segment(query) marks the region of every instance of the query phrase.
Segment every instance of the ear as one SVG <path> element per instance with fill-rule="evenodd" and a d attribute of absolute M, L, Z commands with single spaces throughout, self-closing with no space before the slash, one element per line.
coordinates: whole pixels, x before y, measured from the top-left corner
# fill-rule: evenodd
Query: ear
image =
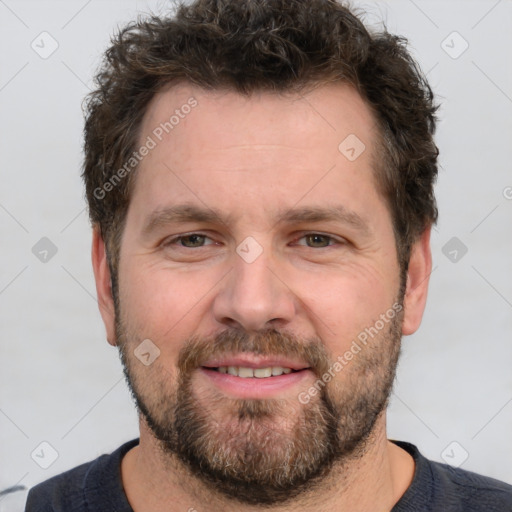
<path fill-rule="evenodd" d="M 404 314 L 402 328 L 402 335 L 408 335 L 413 334 L 420 326 L 426 303 L 430 275 L 432 271 L 432 259 L 430 245 L 431 225 L 424 230 L 424 231 L 417 241 L 412 245 L 407 275 L 406 289 L 404 299 Z"/>
<path fill-rule="evenodd" d="M 105 245 L 98 226 L 93 227 L 92 254 L 92 263 L 94 272 L 98 302 L 100 312 L 106 329 L 107 339 L 110 344 L 116 346 L 115 325 L 115 311 L 111 285 L 111 278 L 110 271 L 107 260 Z"/>

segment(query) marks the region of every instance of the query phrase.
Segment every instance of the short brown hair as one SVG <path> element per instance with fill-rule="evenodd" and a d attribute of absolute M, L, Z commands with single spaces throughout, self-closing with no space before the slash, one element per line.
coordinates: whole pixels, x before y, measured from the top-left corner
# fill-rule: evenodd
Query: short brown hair
<path fill-rule="evenodd" d="M 316 85 L 335 82 L 346 83 L 355 88 L 373 111 L 380 132 L 379 151 L 380 159 L 375 170 L 376 182 L 390 209 L 402 271 L 407 268 L 411 245 L 424 229 L 437 220 L 437 210 L 433 187 L 437 174 L 438 150 L 433 140 L 436 121 L 432 90 L 406 48 L 406 40 L 386 32 L 370 33 L 358 17 L 345 6 L 334 0 L 197 0 L 190 4 L 180 4 L 174 15 L 167 17 L 149 16 L 130 23 L 115 36 L 96 77 L 97 88 L 86 98 L 86 112 L 83 174 L 91 221 L 98 226 L 106 244 L 111 270 L 116 273 L 121 239 L 136 168 L 124 178 L 113 182 L 116 174 L 132 156 L 137 144 L 141 123 L 147 106 L 156 92 L 166 85 L 184 81 L 208 90 L 226 88 L 248 96 L 252 91 L 299 92 Z M 102 187 L 108 182 L 114 184 L 107 189 Z"/>

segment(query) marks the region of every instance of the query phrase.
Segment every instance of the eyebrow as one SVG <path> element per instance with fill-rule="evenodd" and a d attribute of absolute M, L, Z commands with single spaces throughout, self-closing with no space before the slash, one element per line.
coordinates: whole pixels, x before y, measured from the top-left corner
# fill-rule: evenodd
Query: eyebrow
<path fill-rule="evenodd" d="M 337 222 L 348 225 L 358 230 L 364 235 L 369 235 L 371 231 L 368 223 L 357 213 L 349 210 L 341 205 L 328 205 L 324 206 L 315 206 L 295 207 L 278 211 L 273 226 L 280 224 L 290 224 L 326 222 Z M 148 235 L 160 228 L 169 225 L 189 222 L 206 223 L 212 224 L 219 223 L 229 226 L 232 222 L 234 214 L 226 216 L 216 208 L 203 207 L 186 203 L 154 210 L 149 216 L 143 227 L 143 234 Z"/>

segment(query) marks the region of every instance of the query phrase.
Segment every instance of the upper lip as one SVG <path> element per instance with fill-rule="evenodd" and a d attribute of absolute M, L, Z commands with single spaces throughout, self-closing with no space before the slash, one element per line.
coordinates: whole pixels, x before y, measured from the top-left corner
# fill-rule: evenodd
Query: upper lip
<path fill-rule="evenodd" d="M 282 356 L 269 357 L 267 356 L 260 356 L 253 354 L 238 354 L 240 355 L 228 356 L 220 356 L 216 358 L 213 358 L 202 364 L 203 367 L 213 368 L 234 366 L 235 367 L 246 367 L 256 369 L 256 368 L 277 367 L 290 368 L 294 370 L 299 370 L 308 368 L 311 366 L 306 363 L 286 358 Z"/>

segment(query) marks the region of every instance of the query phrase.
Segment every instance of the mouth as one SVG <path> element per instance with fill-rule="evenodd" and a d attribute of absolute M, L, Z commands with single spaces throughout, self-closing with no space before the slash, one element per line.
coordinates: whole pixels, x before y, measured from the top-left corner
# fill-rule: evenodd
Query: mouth
<path fill-rule="evenodd" d="M 228 374 L 234 376 L 242 378 L 256 378 L 258 379 L 275 377 L 301 371 L 303 370 L 295 370 L 289 367 L 271 366 L 255 368 L 240 366 L 220 366 L 211 368 L 203 367 L 204 368 L 224 374 Z"/>
<path fill-rule="evenodd" d="M 300 391 L 299 385 L 304 385 L 304 379 L 311 380 L 314 375 L 310 366 L 302 362 L 279 358 L 272 359 L 248 354 L 244 354 L 239 356 L 208 361 L 199 368 L 201 375 L 207 380 L 206 385 L 210 387 L 213 385 L 217 390 L 233 398 L 262 399 L 282 396 L 290 393 L 295 389 L 296 393 Z"/>

